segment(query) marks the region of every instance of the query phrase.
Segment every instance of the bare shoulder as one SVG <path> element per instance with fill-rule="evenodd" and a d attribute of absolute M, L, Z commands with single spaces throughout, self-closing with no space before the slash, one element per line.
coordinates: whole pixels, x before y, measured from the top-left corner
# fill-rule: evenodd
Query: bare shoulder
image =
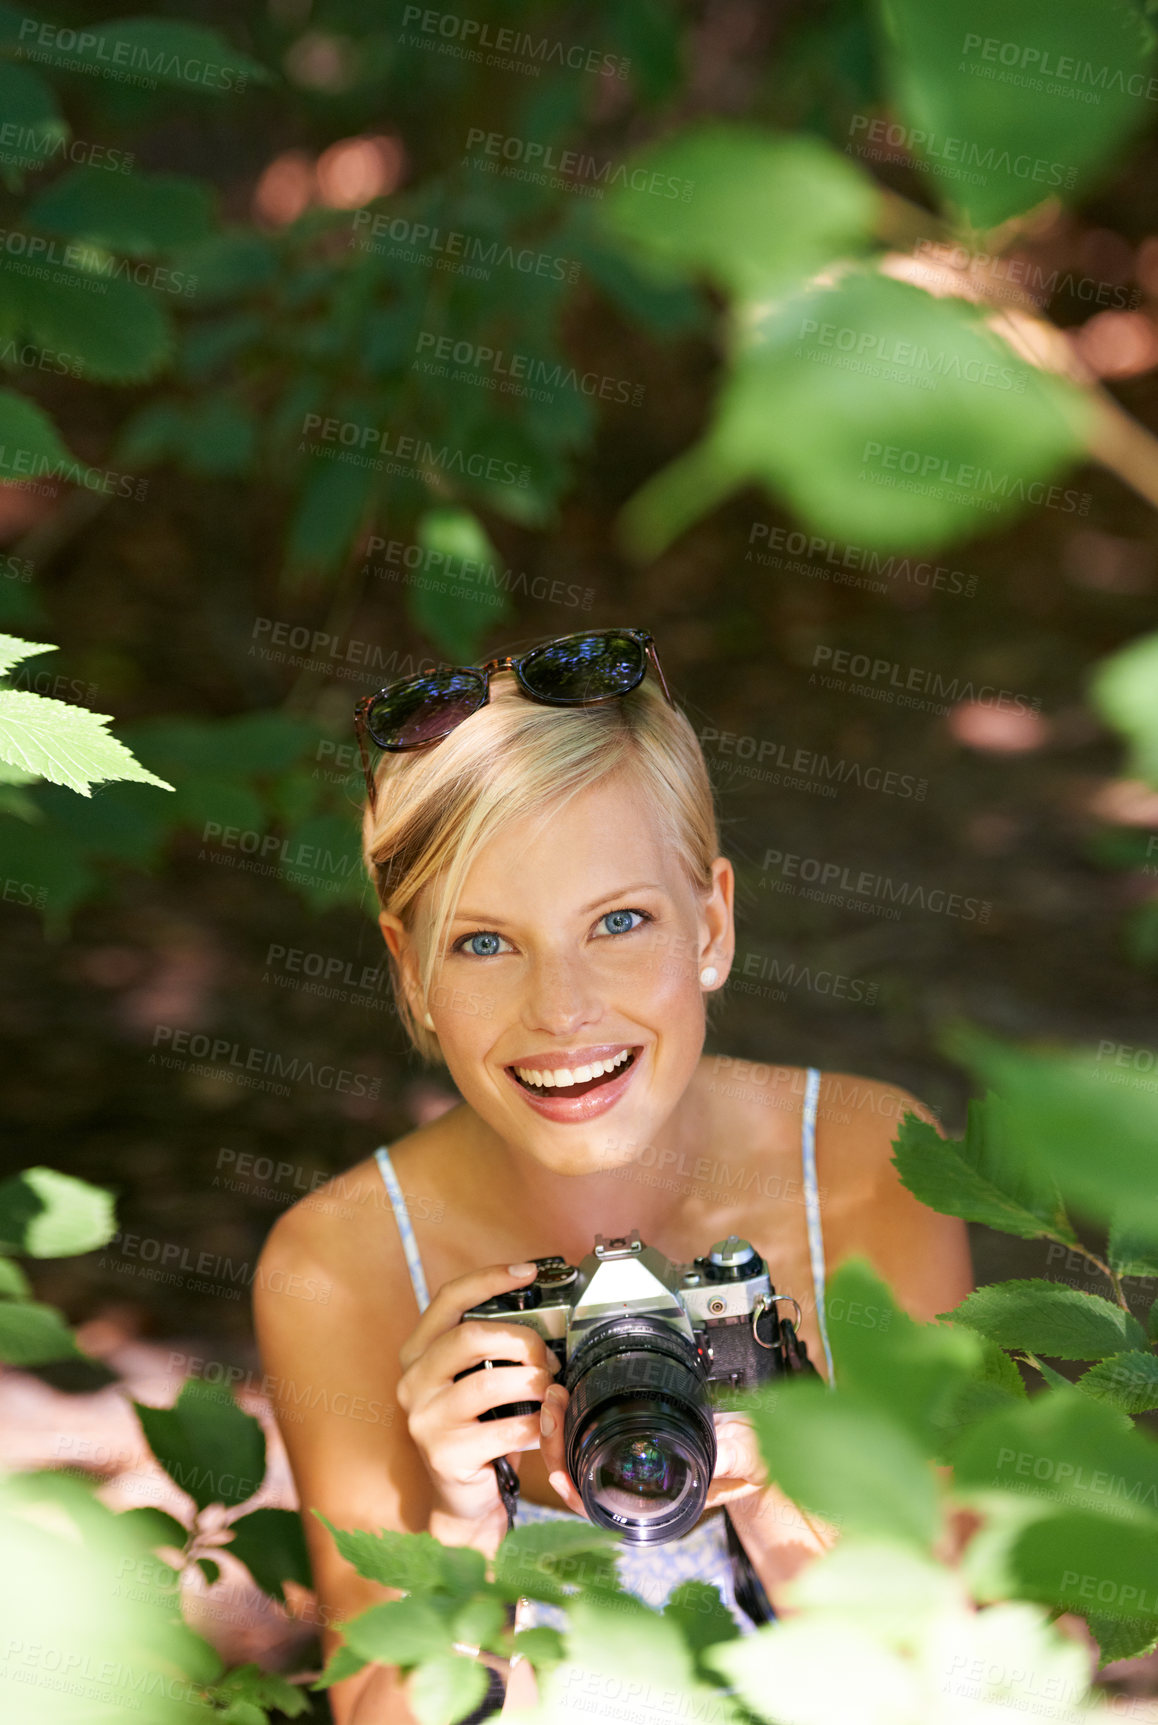
<path fill-rule="evenodd" d="M 386 1289 L 409 1277 L 388 1193 L 376 1156 L 371 1155 L 302 1197 L 277 1220 L 266 1239 L 260 1259 L 258 1283 L 277 1291 L 277 1284 L 296 1274 L 326 1277 L 339 1286 L 353 1290 Z M 435 1126 L 419 1128 L 390 1144 L 391 1156 L 397 1169 L 405 1158 L 421 1157 Z"/>
<path fill-rule="evenodd" d="M 894 1163 L 895 1143 L 905 1116 L 911 1114 L 942 1132 L 934 1110 L 901 1086 L 843 1073 L 824 1073 L 821 1080 L 816 1139 L 816 1162 L 827 1257 L 832 1268 L 851 1255 L 865 1256 L 890 1285 L 904 1309 L 923 1322 L 963 1300 L 973 1284 L 967 1229 L 961 1220 L 929 1209 L 904 1185 Z"/>
<path fill-rule="evenodd" d="M 817 1162 L 823 1152 L 828 1163 L 839 1169 L 850 1185 L 879 1180 L 885 1167 L 891 1165 L 893 1144 L 908 1113 L 940 1130 L 938 1118 L 929 1105 L 902 1087 L 892 1083 L 841 1072 L 824 1072 L 821 1076 L 817 1115 Z"/>

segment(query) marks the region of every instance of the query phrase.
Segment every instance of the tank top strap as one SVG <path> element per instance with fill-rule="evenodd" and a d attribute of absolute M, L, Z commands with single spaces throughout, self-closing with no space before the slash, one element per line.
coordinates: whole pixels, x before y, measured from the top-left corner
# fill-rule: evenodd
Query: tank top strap
<path fill-rule="evenodd" d="M 419 1310 L 424 1311 L 429 1303 L 427 1286 L 415 1235 L 404 1196 L 386 1146 L 381 1146 L 375 1152 L 375 1158 L 391 1202 Z"/>
<path fill-rule="evenodd" d="M 829 1387 L 834 1387 L 834 1370 L 825 1316 L 825 1264 L 815 1154 L 815 1133 L 821 1073 L 817 1068 L 808 1068 L 802 1119 L 802 1147 L 803 1181 L 809 1251 L 813 1276 L 818 1326 L 827 1367 Z"/>

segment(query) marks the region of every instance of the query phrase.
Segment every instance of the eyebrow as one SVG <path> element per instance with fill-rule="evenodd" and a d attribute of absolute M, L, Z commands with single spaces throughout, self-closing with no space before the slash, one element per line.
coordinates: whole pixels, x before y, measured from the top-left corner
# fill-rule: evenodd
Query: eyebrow
<path fill-rule="evenodd" d="M 615 889 L 580 909 L 579 914 L 586 915 L 603 904 L 641 891 L 654 891 L 666 895 L 666 889 L 656 883 L 636 883 L 636 884 Z M 466 920 L 483 923 L 489 926 L 500 926 L 503 919 L 487 914 L 460 909 L 452 921 L 456 922 Z"/>

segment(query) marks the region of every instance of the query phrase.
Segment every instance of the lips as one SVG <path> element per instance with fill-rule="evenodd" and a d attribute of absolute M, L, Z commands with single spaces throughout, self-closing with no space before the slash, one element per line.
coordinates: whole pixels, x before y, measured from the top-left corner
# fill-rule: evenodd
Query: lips
<path fill-rule="evenodd" d="M 560 1089 L 549 1087 L 529 1085 L 514 1072 L 513 1075 L 522 1088 L 537 1096 L 547 1095 L 574 1098 L 586 1094 L 595 1089 L 609 1084 L 634 1064 L 636 1050 L 631 1050 L 627 1060 L 622 1062 L 610 1072 L 603 1073 L 589 1080 L 575 1083 Z"/>
<path fill-rule="evenodd" d="M 546 1118 L 563 1123 L 585 1122 L 604 1112 L 618 1101 L 632 1082 L 641 1063 L 643 1048 L 636 1047 L 631 1049 L 631 1057 L 612 1072 L 562 1089 L 550 1088 L 536 1090 L 519 1079 L 511 1067 L 505 1068 L 508 1076 L 528 1105 Z"/>

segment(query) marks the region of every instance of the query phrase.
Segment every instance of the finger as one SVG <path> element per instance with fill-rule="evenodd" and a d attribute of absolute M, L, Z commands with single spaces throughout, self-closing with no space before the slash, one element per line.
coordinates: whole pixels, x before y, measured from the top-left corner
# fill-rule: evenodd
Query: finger
<path fill-rule="evenodd" d="M 436 1420 L 448 1425 L 460 1425 L 477 1419 L 483 1413 L 512 1402 L 532 1402 L 536 1403 L 535 1416 L 551 1382 L 550 1375 L 540 1368 L 531 1366 L 496 1367 L 489 1370 L 475 1371 L 458 1381 L 447 1384 L 412 1416 L 412 1424 Z"/>
<path fill-rule="evenodd" d="M 404 1372 L 397 1391 L 399 1402 L 408 1413 L 422 1406 L 457 1375 L 487 1359 L 502 1359 L 517 1365 L 539 1367 L 552 1375 L 559 1369 L 554 1355 L 539 1334 L 526 1325 L 467 1321 L 438 1336 L 418 1359 Z"/>
<path fill-rule="evenodd" d="M 545 1467 L 549 1475 L 553 1471 L 566 1471 L 564 1448 L 564 1424 L 566 1408 L 569 1400 L 567 1392 L 562 1385 L 550 1384 L 545 1388 L 540 1411 L 541 1450 Z"/>
<path fill-rule="evenodd" d="M 458 1325 L 467 1310 L 500 1293 L 530 1284 L 538 1267 L 528 1261 L 522 1264 L 491 1265 L 444 1283 L 432 1299 L 399 1352 L 404 1370 L 425 1351 L 438 1336 Z"/>
<path fill-rule="evenodd" d="M 559 1383 L 547 1386 L 540 1412 L 540 1447 L 549 1483 L 570 1510 L 589 1519 L 580 1496 L 566 1469 L 564 1443 L 564 1418 L 568 1400 L 567 1391 Z"/>
<path fill-rule="evenodd" d="M 511 1417 L 491 1422 L 473 1421 L 461 1426 L 444 1429 L 430 1447 L 429 1460 L 439 1478 L 466 1485 L 474 1484 L 483 1470 L 497 1457 L 539 1448 L 539 1423 L 537 1414 Z"/>
<path fill-rule="evenodd" d="M 767 1469 L 760 1452 L 755 1432 L 748 1416 L 729 1413 L 715 1414 L 717 1446 L 717 1461 L 712 1476 L 713 1480 L 736 1480 L 762 1486 L 767 1480 Z"/>

